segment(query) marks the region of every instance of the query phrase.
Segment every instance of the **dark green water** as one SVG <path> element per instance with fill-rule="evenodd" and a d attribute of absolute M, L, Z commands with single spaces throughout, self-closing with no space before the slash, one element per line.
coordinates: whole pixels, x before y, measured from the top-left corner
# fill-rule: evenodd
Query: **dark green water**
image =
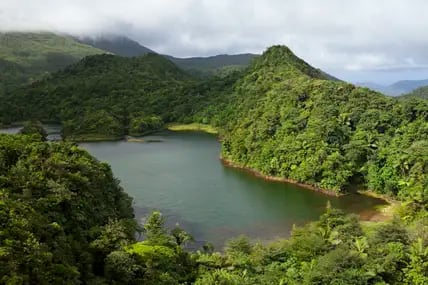
<path fill-rule="evenodd" d="M 220 145 L 214 136 L 208 134 L 193 132 L 167 132 L 144 138 L 163 141 L 150 143 L 110 142 L 85 143 L 81 145 L 100 160 L 108 162 L 124 188 L 134 199 L 136 214 L 141 222 L 151 209 L 158 209 L 165 215 L 170 225 L 177 223 L 191 233 L 199 241 L 210 241 L 219 247 L 226 240 L 242 233 L 256 239 L 267 240 L 288 235 L 293 224 L 300 224 L 317 219 L 324 210 L 328 200 L 334 206 L 349 212 L 370 215 L 376 205 L 383 203 L 379 200 L 357 195 L 350 195 L 339 198 L 328 196 L 290 184 L 266 181 L 243 171 L 223 166 L 219 160 Z"/>

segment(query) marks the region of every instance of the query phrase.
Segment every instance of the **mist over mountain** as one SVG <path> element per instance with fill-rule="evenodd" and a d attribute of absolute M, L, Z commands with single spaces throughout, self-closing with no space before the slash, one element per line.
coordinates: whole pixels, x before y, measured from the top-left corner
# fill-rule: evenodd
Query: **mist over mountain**
<path fill-rule="evenodd" d="M 148 53 L 157 53 L 152 50 L 125 36 L 115 35 L 105 35 L 107 36 L 88 37 L 90 36 L 74 37 L 80 42 L 110 52 L 117 55 L 128 57 L 140 56 L 144 55 Z"/>
<path fill-rule="evenodd" d="M 255 54 L 250 54 L 241 54 L 231 55 L 225 54 L 202 57 L 193 57 L 181 58 L 168 55 L 163 55 L 168 59 L 175 63 L 178 66 L 194 75 L 205 76 L 209 76 L 221 72 L 226 68 L 227 70 L 243 68 L 249 64 L 254 57 L 258 56 Z M 97 48 L 105 50 L 117 55 L 128 57 L 142 56 L 148 53 L 158 53 L 155 51 L 150 49 L 139 43 L 124 36 L 116 35 L 106 35 L 108 36 L 87 37 L 75 37 L 79 42 L 90 45 Z"/>

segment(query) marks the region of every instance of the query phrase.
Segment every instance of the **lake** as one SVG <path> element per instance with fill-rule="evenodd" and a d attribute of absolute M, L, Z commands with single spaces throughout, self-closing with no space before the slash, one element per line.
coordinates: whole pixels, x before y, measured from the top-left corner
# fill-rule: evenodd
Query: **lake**
<path fill-rule="evenodd" d="M 328 201 L 334 206 L 350 213 L 362 214 L 367 217 L 375 213 L 374 208 L 384 203 L 380 200 L 360 195 L 348 195 L 341 197 L 333 197 L 291 184 L 264 180 L 245 171 L 224 166 L 219 159 L 220 145 L 215 136 L 198 132 L 163 132 L 158 134 L 145 137 L 145 141 L 157 141 L 155 142 L 129 142 L 123 141 L 109 142 L 83 143 L 79 144 L 100 160 L 110 163 L 115 176 L 119 178 L 124 189 L 134 200 L 134 206 L 137 219 L 142 223 L 149 212 L 155 209 L 160 210 L 166 218 L 169 226 L 178 224 L 193 235 L 200 245 L 205 241 L 211 241 L 219 250 L 227 239 L 243 234 L 247 235 L 253 239 L 268 241 L 278 237 L 288 237 L 293 224 L 300 225 L 317 219 L 324 211 Z M 49 127 L 48 133 L 57 134 L 56 127 Z M 10 133 L 16 132 L 16 129 L 9 129 Z"/>
<path fill-rule="evenodd" d="M 218 247 L 223 245 L 224 241 L 232 237 L 245 234 L 254 239 L 267 240 L 288 236 L 293 225 L 315 220 L 322 214 L 328 201 L 335 207 L 354 213 L 368 215 L 374 214 L 374 207 L 384 203 L 379 200 L 360 195 L 349 195 L 339 198 L 329 196 L 291 184 L 269 181 L 256 177 L 245 171 L 224 166 L 219 159 L 220 145 L 215 136 L 197 132 L 165 132 L 144 138 L 148 140 L 161 141 L 152 143 L 110 142 L 84 143 L 80 145 L 100 160 L 108 162 L 124 188 L 134 199 L 136 214 L 139 219 L 155 208 L 160 210 L 167 219 L 170 226 L 178 223 L 199 241 L 210 241 Z"/>

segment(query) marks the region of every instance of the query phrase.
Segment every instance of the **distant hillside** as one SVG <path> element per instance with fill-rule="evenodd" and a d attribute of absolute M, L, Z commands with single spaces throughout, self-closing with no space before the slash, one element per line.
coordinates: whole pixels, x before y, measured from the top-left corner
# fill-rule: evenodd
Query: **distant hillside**
<path fill-rule="evenodd" d="M 131 57 L 140 56 L 144 55 L 148 53 L 157 53 L 152 50 L 139 44 L 139 43 L 124 36 L 110 35 L 111 36 L 89 37 L 76 37 L 76 40 L 80 42 L 103 50 L 108 51 L 114 54 L 126 57 Z"/>
<path fill-rule="evenodd" d="M 223 72 L 229 69 L 240 69 L 245 67 L 249 65 L 252 60 L 259 55 L 253 54 L 244 54 L 230 55 L 222 54 L 224 55 L 219 55 L 207 57 L 201 57 L 179 58 L 166 55 L 166 57 L 172 61 L 178 66 L 183 69 L 195 75 L 199 73 L 203 75 L 211 75 Z"/>
<path fill-rule="evenodd" d="M 420 87 L 407 94 L 402 95 L 400 98 L 415 97 L 426 99 L 428 99 L 428 86 L 422 86 L 424 87 Z"/>
<path fill-rule="evenodd" d="M 42 121 L 62 123 L 63 127 L 63 134 L 67 137 L 72 136 L 77 139 L 90 133 L 90 138 L 117 138 L 127 134 L 138 134 L 163 125 L 163 121 L 173 121 L 186 114 L 191 110 L 192 105 L 187 105 L 187 93 L 183 89 L 193 81 L 186 73 L 162 56 L 150 53 L 144 56 L 129 58 L 106 54 L 102 55 L 89 56 L 59 72 L 53 74 L 48 78 L 17 90 L 8 96 L 0 105 L 0 117 L 5 123 L 20 121 L 34 118 Z"/>
<path fill-rule="evenodd" d="M 222 74 L 236 70 L 238 70 L 248 66 L 252 59 L 258 56 L 254 54 L 225 55 L 220 55 L 205 57 L 198 57 L 180 58 L 167 55 L 163 55 L 168 59 L 175 63 L 179 67 L 191 74 L 200 77 L 208 77 L 214 75 Z M 124 36 L 110 35 L 111 36 L 89 37 L 75 37 L 79 42 L 90 45 L 97 48 L 105 50 L 120 56 L 129 57 L 141 56 L 150 53 L 158 53 L 144 46 L 139 43 Z"/>
<path fill-rule="evenodd" d="M 22 83 L 28 83 L 50 72 L 56 71 L 66 66 L 76 62 L 85 56 L 105 53 L 105 51 L 77 42 L 72 38 L 68 36 L 64 36 L 51 33 L 28 33 L 14 32 L 12 33 L 0 33 L 0 93 L 4 93 L 8 90 L 12 90 Z"/>
<path fill-rule="evenodd" d="M 373 90 L 378 91 L 387 95 L 392 96 L 397 96 L 408 93 L 420 87 L 428 85 L 428 79 L 424 79 L 426 80 L 404 80 L 398 81 L 390 85 L 383 85 L 371 82 L 364 82 L 356 83 L 357 86 L 360 86 L 369 88 Z"/>

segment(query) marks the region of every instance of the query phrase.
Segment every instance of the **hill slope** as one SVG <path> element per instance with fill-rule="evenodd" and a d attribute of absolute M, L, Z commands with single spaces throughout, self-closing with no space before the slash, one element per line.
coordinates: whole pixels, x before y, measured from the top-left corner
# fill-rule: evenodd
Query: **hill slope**
<path fill-rule="evenodd" d="M 239 70 L 244 68 L 248 66 L 254 58 L 258 57 L 258 55 L 252 54 L 238 54 L 236 55 L 219 55 L 207 57 L 200 57 L 180 58 L 169 56 L 165 56 L 169 59 L 182 69 L 196 76 L 203 77 L 209 77 L 215 75 L 219 75 L 227 73 L 235 70 Z"/>
<path fill-rule="evenodd" d="M 102 260 L 107 256 L 93 246 L 96 240 L 102 238 L 103 233 L 112 229 L 120 230 L 123 241 L 133 241 L 136 228 L 132 207 L 131 199 L 121 188 L 108 165 L 100 162 L 83 150 L 70 143 L 45 143 L 32 136 L 10 135 L 0 134 L 0 156 L 2 160 L 0 168 L 0 200 L 0 218 L 1 222 L 0 243 L 3 254 L 0 263 L 1 283 L 36 284 L 81 284 L 84 279 L 89 279 L 97 270 L 97 260 Z"/>
<path fill-rule="evenodd" d="M 408 197 L 421 201 L 427 199 L 424 193 L 428 190 L 428 159 L 425 154 L 428 153 L 428 105 L 426 101 L 416 100 L 400 102 L 364 88 L 358 88 L 350 84 L 328 80 L 324 74 L 293 55 L 287 47 L 276 46 L 268 49 L 262 56 L 256 60 L 234 87 L 233 99 L 228 103 L 229 108 L 222 107 L 218 111 L 222 116 L 222 154 L 224 159 L 236 165 L 256 170 L 267 176 L 275 176 L 309 184 L 319 188 L 340 192 L 356 185 L 360 188 L 365 188 L 403 198 Z M 204 120 L 209 121 L 209 113 L 200 115 Z"/>
<path fill-rule="evenodd" d="M 127 58 L 110 55 L 100 55 L 87 57 L 62 71 L 55 73 L 51 77 L 21 89 L 8 96 L 3 105 L 2 117 L 4 122 L 20 121 L 27 119 L 36 119 L 63 123 L 65 136 L 81 137 L 89 134 L 94 138 L 117 138 L 129 133 L 134 134 L 143 133 L 153 128 L 158 128 L 163 125 L 163 121 L 177 120 L 181 116 L 191 107 L 188 103 L 184 91 L 186 86 L 192 83 L 191 78 L 171 62 L 159 55 L 148 54 L 137 58 Z"/>
<path fill-rule="evenodd" d="M 68 65 L 76 62 L 85 56 L 104 53 L 106 52 L 87 45 L 76 42 L 72 37 L 58 35 L 51 33 L 26 33 L 15 32 L 11 33 L 0 33 L 0 69 L 1 73 L 0 82 L 0 93 L 13 89 L 22 83 L 28 83 L 50 72 L 56 71 Z"/>

